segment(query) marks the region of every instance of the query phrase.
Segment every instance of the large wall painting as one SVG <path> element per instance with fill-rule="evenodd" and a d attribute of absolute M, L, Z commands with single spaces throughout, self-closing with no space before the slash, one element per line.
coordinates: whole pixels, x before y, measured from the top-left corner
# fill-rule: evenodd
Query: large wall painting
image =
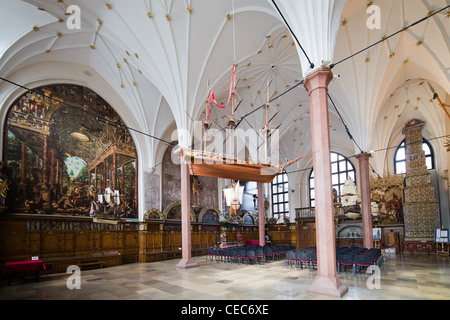
<path fill-rule="evenodd" d="M 132 218 L 137 216 L 137 187 L 136 170 L 137 166 L 136 149 L 129 132 L 124 126 L 111 124 L 123 124 L 119 116 L 105 100 L 88 88 L 66 84 L 59 84 L 40 88 L 19 98 L 11 107 L 5 124 L 4 167 L 8 181 L 8 187 L 5 204 L 8 212 L 40 214 L 81 215 L 111 215 Z M 105 195 L 105 190 L 111 190 L 110 202 L 106 203 L 99 194 Z M 114 191 L 118 196 L 114 204 Z"/>

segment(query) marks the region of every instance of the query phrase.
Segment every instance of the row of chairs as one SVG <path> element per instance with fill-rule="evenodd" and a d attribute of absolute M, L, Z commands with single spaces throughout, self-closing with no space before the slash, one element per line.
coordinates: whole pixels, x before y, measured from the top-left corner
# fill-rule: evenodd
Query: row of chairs
<path fill-rule="evenodd" d="M 249 246 L 233 248 L 215 248 L 206 250 L 207 257 L 212 261 L 227 263 L 244 263 L 249 264 L 256 263 L 261 264 L 271 260 L 274 261 L 284 258 L 287 266 L 295 265 L 297 269 L 309 268 L 311 272 L 317 269 L 317 258 L 316 247 L 297 249 L 293 246 L 269 246 L 249 245 Z M 383 257 L 380 249 L 372 249 L 352 247 L 336 247 L 336 253 L 337 273 L 341 274 L 341 268 L 345 272 L 346 268 L 350 266 L 353 270 L 353 274 L 360 272 L 363 267 L 368 267 L 372 265 L 376 265 L 380 266 L 383 260 Z"/>
<path fill-rule="evenodd" d="M 343 266 L 345 273 L 345 269 L 350 266 L 352 267 L 353 273 L 355 275 L 362 270 L 362 268 L 371 266 L 372 265 L 381 266 L 383 260 L 383 256 L 381 250 L 382 249 L 374 248 L 369 249 L 365 248 L 358 248 L 354 249 L 338 251 L 336 255 L 337 271 L 339 275 L 341 271 L 341 266 Z"/>
<path fill-rule="evenodd" d="M 383 260 L 381 249 L 353 248 L 355 247 L 336 247 L 336 254 L 337 272 L 340 274 L 342 266 L 345 272 L 346 267 L 351 266 L 353 270 L 353 275 L 360 271 L 364 267 L 368 267 L 372 265 L 376 265 L 380 266 Z M 317 266 L 317 255 L 315 247 L 305 248 L 306 249 L 291 250 L 287 251 L 285 257 L 285 262 L 287 266 L 291 266 L 295 265 L 297 269 L 300 268 L 309 267 L 310 271 L 316 270 Z"/>
<path fill-rule="evenodd" d="M 233 248 L 222 248 L 206 249 L 207 258 L 211 261 L 221 262 L 225 263 L 229 262 L 233 263 L 234 262 L 239 264 L 244 263 L 248 264 L 251 263 L 265 263 L 270 260 L 274 261 L 279 259 L 284 258 L 286 251 L 290 250 L 295 247 L 289 246 L 269 246 L 249 245 L 249 246 Z"/>
<path fill-rule="evenodd" d="M 295 265 L 297 269 L 307 267 L 312 271 L 316 269 L 317 265 L 317 256 L 316 251 L 314 251 L 303 249 L 299 249 L 297 250 L 291 250 L 286 252 L 285 263 L 289 266 Z"/>

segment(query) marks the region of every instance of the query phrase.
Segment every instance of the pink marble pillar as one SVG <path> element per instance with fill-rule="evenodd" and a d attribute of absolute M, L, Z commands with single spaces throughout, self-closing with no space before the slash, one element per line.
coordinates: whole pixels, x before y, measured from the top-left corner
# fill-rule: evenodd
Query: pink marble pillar
<path fill-rule="evenodd" d="M 311 122 L 312 150 L 314 152 L 313 159 L 314 176 L 315 182 L 316 204 L 315 208 L 317 260 L 318 270 L 317 275 L 312 284 L 307 290 L 310 292 L 333 296 L 341 297 L 348 291 L 348 287 L 343 284 L 337 276 L 336 257 L 335 228 L 333 206 L 332 179 L 331 171 L 329 119 L 328 106 L 328 99 L 327 92 L 329 82 L 333 79 L 333 74 L 329 68 L 319 68 L 308 74 L 304 82 L 304 86 L 308 90 L 310 98 Z"/>
<path fill-rule="evenodd" d="M 265 244 L 265 217 L 264 198 L 264 194 L 263 190 L 264 184 L 262 183 L 258 183 L 258 204 L 259 224 L 259 242 L 260 246 L 264 246 Z"/>
<path fill-rule="evenodd" d="M 192 245 L 191 240 L 191 234 L 190 211 L 190 176 L 188 164 L 183 160 L 181 160 L 181 199 L 182 221 L 182 257 L 181 261 L 177 265 L 177 267 L 185 269 L 199 266 L 191 259 L 191 249 Z"/>
<path fill-rule="evenodd" d="M 362 153 L 356 156 L 359 162 L 359 181 L 361 200 L 362 219 L 363 229 L 363 244 L 365 248 L 372 248 L 373 246 L 372 216 L 371 211 L 371 200 L 370 187 L 369 164 L 369 159 L 371 155 L 367 153 Z"/>

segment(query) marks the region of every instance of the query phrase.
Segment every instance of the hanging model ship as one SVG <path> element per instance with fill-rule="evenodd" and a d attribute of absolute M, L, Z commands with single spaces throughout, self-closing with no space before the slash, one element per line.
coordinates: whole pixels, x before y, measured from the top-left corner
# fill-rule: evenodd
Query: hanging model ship
<path fill-rule="evenodd" d="M 180 156 L 189 164 L 191 175 L 203 176 L 245 181 L 251 181 L 265 183 L 269 183 L 288 166 L 309 155 L 303 156 L 281 165 L 275 165 L 267 161 L 268 145 L 268 140 L 270 136 L 269 123 L 269 96 L 265 106 L 266 116 L 266 121 L 263 132 L 264 134 L 264 143 L 265 151 L 264 162 L 237 159 L 233 154 L 232 156 L 203 151 L 189 150 L 184 149 L 179 152 Z M 209 117 L 211 110 L 211 106 L 212 100 L 219 107 L 223 109 L 231 102 L 231 113 L 228 125 L 228 129 L 235 129 L 235 112 L 236 108 L 235 97 L 235 86 L 234 82 L 235 74 L 235 66 L 233 64 L 228 101 L 225 106 L 221 106 L 215 101 L 214 92 L 209 92 L 209 85 L 208 88 L 208 97 L 206 101 L 206 117 L 204 122 L 203 131 L 204 137 L 210 126 Z M 234 150 L 232 143 L 234 139 L 230 139 L 230 150 Z M 267 90 L 267 95 L 269 95 L 269 84 Z"/>
<path fill-rule="evenodd" d="M 242 205 L 243 201 L 243 197 L 244 189 L 245 187 L 240 185 L 239 181 L 235 182 L 232 181 L 232 183 L 231 187 L 223 189 L 224 196 L 226 203 L 226 204 L 230 209 L 229 215 L 232 217 L 235 217 L 240 215 L 240 206 Z M 230 222 L 226 218 L 222 217 L 221 222 Z"/>
<path fill-rule="evenodd" d="M 360 197 L 357 191 L 356 185 L 350 177 L 345 182 L 343 188 L 343 195 L 341 198 L 342 205 L 344 209 L 344 214 L 347 218 L 355 220 L 361 217 Z"/>

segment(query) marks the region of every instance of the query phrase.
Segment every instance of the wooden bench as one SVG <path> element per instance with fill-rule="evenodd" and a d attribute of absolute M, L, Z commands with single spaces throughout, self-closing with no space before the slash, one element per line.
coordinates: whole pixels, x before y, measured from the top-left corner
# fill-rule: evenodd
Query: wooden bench
<path fill-rule="evenodd" d="M 72 265 L 78 266 L 82 270 L 101 268 L 111 266 L 118 265 L 122 264 L 122 258 L 121 254 L 117 251 L 111 251 L 109 252 L 98 252 L 94 253 L 84 256 L 62 257 L 57 257 L 43 258 L 43 260 L 47 266 L 47 273 L 59 273 L 66 272 L 68 267 Z"/>
<path fill-rule="evenodd" d="M 94 269 L 103 268 L 104 263 L 98 260 L 82 260 L 84 261 L 79 261 L 81 262 L 77 265 L 79 266 L 81 270 Z"/>

